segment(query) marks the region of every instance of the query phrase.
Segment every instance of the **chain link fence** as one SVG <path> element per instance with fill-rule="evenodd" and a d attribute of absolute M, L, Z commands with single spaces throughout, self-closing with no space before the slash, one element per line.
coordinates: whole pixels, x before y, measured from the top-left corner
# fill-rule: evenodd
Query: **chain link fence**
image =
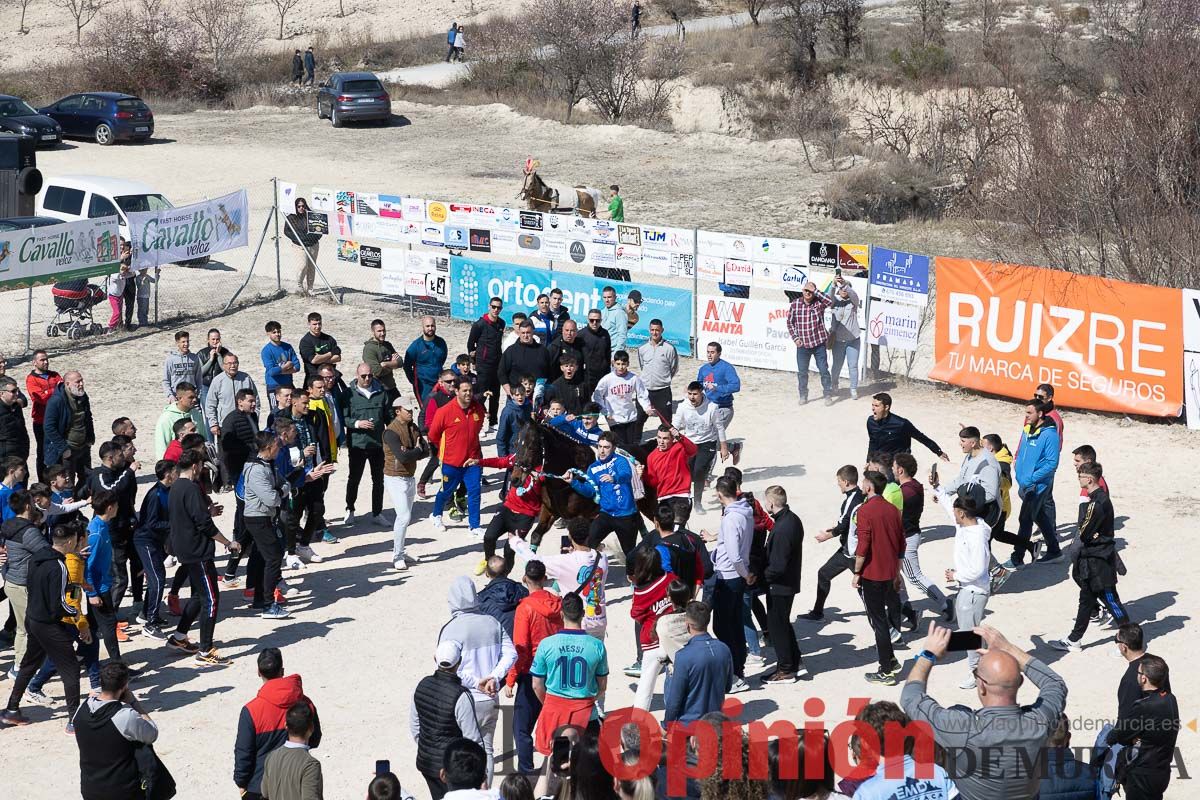
<path fill-rule="evenodd" d="M 214 254 L 206 263 L 189 266 L 171 264 L 145 273 L 119 302 L 120 314 L 115 313 L 113 298 L 108 297 L 109 278 L 100 275 L 89 280 L 103 295 L 89 310 L 77 312 L 73 317 L 85 325 L 83 337 L 67 339 L 67 328 L 72 316 L 53 295 L 51 285 L 0 292 L 0 352 L 12 357 L 42 349 L 55 353 L 127 339 L 144 327 L 157 328 L 217 316 L 225 312 L 280 296 L 282 287 L 277 247 L 274 182 L 246 186 L 249 208 L 249 246 Z M 170 200 L 179 206 L 207 198 L 170 196 Z M 236 186 L 211 194 L 215 197 L 244 187 Z"/>

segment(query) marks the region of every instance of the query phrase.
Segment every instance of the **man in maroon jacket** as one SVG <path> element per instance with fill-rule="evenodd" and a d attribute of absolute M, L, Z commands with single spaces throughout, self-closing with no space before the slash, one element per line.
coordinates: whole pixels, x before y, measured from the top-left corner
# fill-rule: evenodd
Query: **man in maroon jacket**
<path fill-rule="evenodd" d="M 288 709 L 297 702 L 307 702 L 313 710 L 313 732 L 308 741 L 309 748 L 318 748 L 322 736 L 320 723 L 313 702 L 304 695 L 301 678 L 298 674 L 284 675 L 281 651 L 274 647 L 267 647 L 260 652 L 257 659 L 258 673 L 263 682 L 256 697 L 243 707 L 240 714 L 235 749 L 234 781 L 245 800 L 259 800 L 264 765 L 267 755 L 288 741 L 286 718 Z"/>
<path fill-rule="evenodd" d="M 905 539 L 900 511 L 882 497 L 888 479 L 880 472 L 869 470 L 864 473 L 861 487 L 866 498 L 856 511 L 857 542 L 851 585 L 860 591 L 874 635 L 880 670 L 865 675 L 868 682 L 896 686 L 902 666 L 895 657 L 892 645 L 889 619 L 898 618 L 900 601 L 898 595 L 899 563 L 905 549 Z"/>

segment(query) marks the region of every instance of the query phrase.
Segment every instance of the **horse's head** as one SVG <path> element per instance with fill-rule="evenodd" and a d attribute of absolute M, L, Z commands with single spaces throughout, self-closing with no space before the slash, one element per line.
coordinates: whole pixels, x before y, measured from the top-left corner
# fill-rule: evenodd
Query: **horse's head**
<path fill-rule="evenodd" d="M 515 457 L 514 468 L 519 468 L 525 471 L 541 466 L 544 458 L 543 443 L 540 427 L 536 422 L 522 426 L 514 443 Z"/>

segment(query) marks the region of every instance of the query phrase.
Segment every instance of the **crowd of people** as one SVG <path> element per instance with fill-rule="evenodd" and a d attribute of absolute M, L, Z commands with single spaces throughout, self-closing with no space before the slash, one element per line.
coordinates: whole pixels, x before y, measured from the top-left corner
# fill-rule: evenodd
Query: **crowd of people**
<path fill-rule="evenodd" d="M 731 436 L 742 378 L 712 341 L 694 377 L 686 375 L 661 319 L 652 319 L 645 344 L 629 343 L 643 297 L 606 287 L 581 328 L 554 289 L 506 323 L 500 297 L 471 325 L 465 352 L 455 358 L 430 315 L 406 347 L 393 347 L 383 319 L 372 320 L 361 349 L 342 347 L 313 311 L 297 347 L 286 341 L 282 322 L 266 321 L 264 344 L 226 343 L 215 328 L 195 354 L 187 331 L 177 332 L 161 378 L 165 406 L 154 428 L 154 468 L 138 461 L 137 429 L 127 416 L 98 420 L 78 369 L 59 375 L 39 350 L 22 391 L 0 358 L 0 529 L 11 687 L 0 727 L 29 725 L 22 704 L 58 706 L 45 689 L 55 674 L 61 680 L 67 732 L 78 739 L 84 798 L 150 797 L 171 778 L 152 750 L 158 727 L 130 689 L 141 674 L 120 651 L 133 635 L 154 639 L 202 669 L 225 667 L 216 629 L 234 589 L 260 618 L 286 621 L 295 591 L 284 575 L 323 561 L 352 526 L 391 526 L 390 568 L 403 574 L 420 565 L 405 549 L 408 527 L 424 514 L 439 534 L 458 521 L 479 541 L 482 588 L 467 574 L 449 584 L 447 620 L 432 647 L 436 669 L 414 684 L 407 718 L 418 755 L 414 767 L 434 799 L 556 797 L 568 799 L 676 797 L 1011 799 L 1088 796 L 1120 786 L 1131 800 L 1161 798 L 1170 779 L 1179 720 L 1165 660 L 1146 652 L 1145 635 L 1117 594 L 1122 562 L 1112 501 L 1096 448 L 1083 443 L 1071 451 L 1080 488 L 1077 523 L 1062 546 L 1053 489 L 1067 438 L 1051 384 L 1038 385 L 1025 406 L 1014 453 L 999 434 L 961 425 L 959 468 L 948 453 L 893 408 L 890 394 L 872 395 L 865 459 L 831 474 L 841 498 L 812 545 L 835 542 L 818 575 L 811 610 L 795 618 L 805 528 L 782 485 L 769 485 L 758 498 L 742 486 L 743 443 Z M 869 685 L 896 686 L 907 668 L 895 651 L 914 630 L 926 634 L 895 701 L 877 700 L 856 711 L 861 726 L 843 753 L 824 734 L 772 742 L 768 780 L 721 771 L 673 790 L 672 770 L 699 773 L 707 726 L 728 751 L 738 693 L 810 679 L 796 630 L 823 624 L 834 580 L 847 582 L 859 595 L 878 666 L 864 674 Z M 1077 652 L 1089 627 L 1112 626 L 1129 668 L 1119 687 L 1116 720 L 1097 740 L 1096 761 L 1076 764 L 1069 745 L 1065 683 L 1052 668 L 984 623 L 989 600 L 1017 573 L 1069 557 L 1080 600 L 1068 633 L 1048 646 Z M 266 645 L 256 655 L 262 686 L 237 721 L 233 781 L 244 798 L 322 797 L 320 720 L 297 675 L 285 675 L 281 650 Z M 666 736 L 688 724 L 686 761 L 622 774 L 613 758 L 631 767 L 658 750 L 638 725 L 625 725 L 615 752 L 599 734 L 606 717 L 610 636 L 632 636 L 638 656 L 618 671 L 637 681 L 633 709 L 649 711 L 661 691 Z M 787 314 L 801 369 L 798 402 L 808 401 L 808 362 L 815 358 L 825 398 L 831 403 L 843 359 L 859 347 L 825 328 L 825 308 L 856 308 L 857 299 L 842 281 L 829 297 L 809 283 Z M 958 686 L 976 692 L 980 709 L 941 705 L 926 689 L 931 670 L 951 651 L 968 652 Z M 927 497 L 954 529 L 953 562 L 927 577 L 919 560 Z M 512 700 L 516 771 L 492 790 L 501 693 Z M 541 437 L 572 447 L 576 465 L 555 474 L 530 442 Z M 380 768 L 369 796 L 402 797 L 395 773 Z M 629 624 L 610 612 L 606 593 L 629 585 Z M 345 498 L 329 497 L 330 474 L 347 469 Z M 239 354 L 257 349 L 262 379 L 245 372 Z M 485 522 L 483 492 L 495 485 L 501 505 Z M 1039 693 L 1032 706 L 1017 701 L 1025 677 Z M 232 504 L 232 535 L 227 538 L 214 522 Z M 934 456 L 923 472 L 912 450 L 914 439 Z M 931 749 L 912 739 L 912 722 L 925 726 Z M 998 754 L 1003 770 L 978 769 L 986 753 Z M 833 376 L 824 357 L 829 337 L 836 337 Z M 370 480 L 369 509 L 357 504 L 363 478 Z M 139 498 L 138 475 L 155 478 Z"/>

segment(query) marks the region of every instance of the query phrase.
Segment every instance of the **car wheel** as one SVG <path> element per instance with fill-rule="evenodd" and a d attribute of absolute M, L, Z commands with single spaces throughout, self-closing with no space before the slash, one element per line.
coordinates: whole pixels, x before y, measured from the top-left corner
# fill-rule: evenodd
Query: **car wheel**
<path fill-rule="evenodd" d="M 97 144 L 104 146 L 112 145 L 115 141 L 115 135 L 111 127 L 106 123 L 100 123 L 96 128 L 94 134 L 94 138 Z"/>
<path fill-rule="evenodd" d="M 343 121 L 340 115 L 339 115 L 336 107 L 331 107 L 330 117 L 332 125 L 332 127 L 337 128 L 343 127 Z"/>

